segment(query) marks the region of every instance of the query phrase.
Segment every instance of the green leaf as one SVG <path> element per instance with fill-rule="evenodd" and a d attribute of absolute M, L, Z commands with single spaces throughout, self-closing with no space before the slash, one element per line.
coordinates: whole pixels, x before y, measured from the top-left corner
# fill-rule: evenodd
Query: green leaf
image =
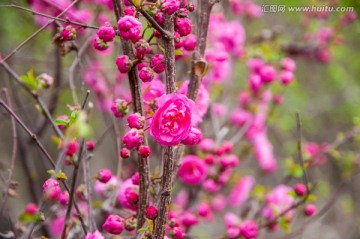
<path fill-rule="evenodd" d="M 78 130 L 78 132 L 80 136 L 85 138 L 88 139 L 91 137 L 92 133 L 92 129 L 89 125 L 85 123 L 80 123 L 82 124 L 79 124 L 77 128 Z"/>
<path fill-rule="evenodd" d="M 66 180 L 67 178 L 66 174 L 60 170 L 56 175 L 56 179 L 59 180 Z"/>
<path fill-rule="evenodd" d="M 291 230 L 290 226 L 286 217 L 281 217 L 279 220 L 279 224 L 282 229 L 286 232 L 289 233 Z"/>
<path fill-rule="evenodd" d="M 164 55 L 165 53 L 165 49 L 160 45 L 158 45 L 158 46 L 162 52 Z"/>
<path fill-rule="evenodd" d="M 149 228 L 141 228 L 136 231 L 139 233 L 145 232 L 149 231 Z"/>
<path fill-rule="evenodd" d="M 298 197 L 296 193 L 292 190 L 288 192 L 288 196 L 289 195 L 294 198 L 297 198 Z"/>
<path fill-rule="evenodd" d="M 35 91 L 38 90 L 38 83 L 34 75 L 34 74 L 33 70 L 31 70 L 27 72 L 27 75 L 24 75 L 20 77 L 25 84 L 33 90 Z"/>
<path fill-rule="evenodd" d="M 312 194 L 308 195 L 308 197 L 306 199 L 307 202 L 313 202 L 317 200 L 317 197 L 313 194 Z"/>
<path fill-rule="evenodd" d="M 181 56 L 183 55 L 183 52 L 179 49 L 175 49 L 174 53 L 176 54 L 174 55 Z"/>
<path fill-rule="evenodd" d="M 68 126 L 68 124 L 69 122 L 65 120 L 60 119 L 56 119 L 55 122 L 56 125 L 61 125 Z"/>
<path fill-rule="evenodd" d="M 47 173 L 51 175 L 55 175 L 55 170 L 48 170 Z"/>

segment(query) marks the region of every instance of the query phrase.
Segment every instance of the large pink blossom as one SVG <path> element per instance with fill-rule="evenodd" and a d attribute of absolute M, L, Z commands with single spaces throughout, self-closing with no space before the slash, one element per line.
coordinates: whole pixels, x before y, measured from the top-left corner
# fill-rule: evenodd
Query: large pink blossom
<path fill-rule="evenodd" d="M 249 176 L 244 176 L 246 177 L 241 178 L 236 185 L 232 191 L 229 197 L 229 203 L 230 205 L 235 207 L 239 207 L 246 201 L 253 186 L 254 186 L 255 180 L 253 177 Z"/>
<path fill-rule="evenodd" d="M 178 175 L 179 175 L 180 180 L 187 184 L 192 185 L 196 185 L 200 183 L 206 178 L 207 174 L 207 167 L 206 165 L 201 159 L 194 155 L 188 155 L 183 158 L 182 163 L 182 164 L 179 169 Z"/>
<path fill-rule="evenodd" d="M 173 146 L 179 144 L 183 140 L 187 138 L 191 130 L 192 122 L 192 111 L 194 107 L 194 102 L 186 97 L 185 95 L 173 93 L 173 94 L 164 95 L 158 99 L 158 108 L 153 116 L 151 125 L 150 132 L 157 142 L 165 146 Z"/>
<path fill-rule="evenodd" d="M 156 99 L 164 94 L 165 94 L 166 91 L 165 86 L 159 78 L 158 76 L 155 76 L 153 80 L 150 82 L 146 82 L 143 84 L 142 85 L 142 89 L 144 96 L 144 100 L 146 103 L 150 103 Z"/>
<path fill-rule="evenodd" d="M 266 172 L 270 173 L 277 169 L 277 162 L 273 152 L 273 147 L 268 138 L 265 131 L 257 133 L 252 136 L 252 143 L 254 147 L 254 153 L 256 158 L 259 163 L 260 167 Z"/>
<path fill-rule="evenodd" d="M 141 37 L 141 22 L 136 18 L 132 16 L 127 16 L 129 15 L 122 17 L 118 22 L 118 27 L 120 34 L 125 40 L 129 40 L 133 42 L 134 43 L 138 41 Z"/>

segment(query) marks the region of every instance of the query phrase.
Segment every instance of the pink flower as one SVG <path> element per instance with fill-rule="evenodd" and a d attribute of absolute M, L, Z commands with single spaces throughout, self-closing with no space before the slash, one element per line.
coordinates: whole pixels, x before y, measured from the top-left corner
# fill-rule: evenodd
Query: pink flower
<path fill-rule="evenodd" d="M 122 55 L 118 57 L 117 56 L 116 62 L 116 66 L 117 64 L 118 70 L 122 73 L 128 73 L 131 69 L 133 65 L 132 61 L 131 61 L 127 55 Z"/>
<path fill-rule="evenodd" d="M 164 146 L 174 146 L 178 144 L 183 140 L 187 138 L 191 130 L 192 122 L 192 111 L 194 103 L 185 96 L 181 94 L 174 93 L 162 96 L 158 100 L 158 104 L 159 108 L 155 112 L 154 117 L 153 115 L 150 131 L 151 135 L 155 138 L 157 142 Z"/>
<path fill-rule="evenodd" d="M 139 185 L 139 179 L 140 181 L 139 177 L 139 173 L 137 171 L 131 178 L 132 183 L 135 185 Z"/>
<path fill-rule="evenodd" d="M 180 2 L 177 0 L 164 0 L 164 2 L 162 4 L 162 9 L 166 14 L 171 15 L 177 11 L 178 11 L 180 6 Z"/>
<path fill-rule="evenodd" d="M 155 206 L 151 205 L 148 207 L 147 208 L 145 214 L 147 218 L 152 220 L 156 219 L 156 218 L 158 214 L 158 210 Z"/>
<path fill-rule="evenodd" d="M 165 86 L 158 77 L 155 77 L 151 82 L 147 82 L 143 84 L 142 85 L 142 90 L 144 95 L 144 99 L 147 103 L 151 103 L 153 101 L 157 98 L 165 94 L 166 91 Z"/>
<path fill-rule="evenodd" d="M 109 44 L 106 42 L 105 42 L 102 40 L 97 36 L 93 38 L 93 43 L 92 41 L 93 46 L 96 50 L 103 51 L 109 48 Z"/>
<path fill-rule="evenodd" d="M 296 67 L 296 63 L 295 62 L 292 58 L 287 57 L 281 60 L 281 66 L 283 70 L 291 71 L 291 72 L 295 71 Z"/>
<path fill-rule="evenodd" d="M 225 105 L 220 103 L 214 103 L 212 106 L 212 111 L 216 117 L 220 117 L 223 116 L 227 113 L 227 109 Z"/>
<path fill-rule="evenodd" d="M 112 42 L 115 37 L 115 31 L 113 27 L 111 25 L 107 24 L 105 25 L 100 27 L 98 31 L 97 32 L 98 37 L 105 42 Z"/>
<path fill-rule="evenodd" d="M 235 125 L 235 126 L 242 127 L 248 122 L 252 119 L 252 117 L 251 113 L 247 111 L 240 108 L 239 108 L 235 110 L 234 110 L 230 118 L 231 123 Z"/>
<path fill-rule="evenodd" d="M 98 196 L 105 198 L 104 197 L 108 196 L 108 192 L 110 192 L 114 190 L 119 182 L 119 181 L 114 175 L 107 183 L 103 183 L 97 180 L 95 183 L 94 188 L 94 190 Z"/>
<path fill-rule="evenodd" d="M 164 16 L 162 12 L 160 11 L 159 11 L 155 14 L 155 18 L 154 16 L 156 22 L 161 26 L 163 26 L 164 22 Z"/>
<path fill-rule="evenodd" d="M 62 39 L 65 41 L 70 41 L 75 40 L 76 36 L 76 29 L 74 28 L 70 25 L 62 29 L 61 34 Z"/>
<path fill-rule="evenodd" d="M 274 219 L 275 215 L 279 214 L 288 209 L 293 205 L 295 199 L 291 196 L 289 194 L 290 191 L 292 191 L 292 188 L 285 185 L 279 185 L 276 187 L 267 195 L 266 200 L 266 204 L 262 212 L 263 216 L 270 220 Z M 293 211 L 292 209 L 287 215 L 292 215 Z M 276 211 L 276 214 L 273 212 Z"/>
<path fill-rule="evenodd" d="M 239 158 L 235 155 L 233 154 L 229 154 L 231 155 L 225 155 L 221 156 L 220 163 L 221 166 L 225 168 L 228 167 L 234 167 L 239 164 Z"/>
<path fill-rule="evenodd" d="M 123 158 L 128 158 L 130 154 L 130 153 L 129 149 L 125 148 L 124 148 L 120 150 L 120 156 Z"/>
<path fill-rule="evenodd" d="M 97 230 L 96 231 L 91 233 L 92 232 L 88 232 L 85 237 L 84 239 L 105 239 L 103 235 Z"/>
<path fill-rule="evenodd" d="M 230 196 L 229 197 L 229 204 L 234 207 L 241 207 L 242 205 L 247 199 L 251 190 L 255 183 L 255 179 L 253 177 L 249 176 L 244 176 L 246 177 L 241 178 L 231 192 Z"/>
<path fill-rule="evenodd" d="M 181 222 L 184 226 L 188 228 L 189 227 L 196 225 L 198 222 L 198 220 L 194 214 L 188 212 L 184 214 L 181 217 Z"/>
<path fill-rule="evenodd" d="M 187 184 L 192 185 L 196 185 L 200 183 L 206 178 L 207 174 L 207 167 L 206 165 L 201 159 L 194 155 L 186 155 L 182 160 L 182 164 L 179 169 L 178 173 L 180 180 Z"/>
<path fill-rule="evenodd" d="M 266 65 L 262 67 L 260 71 L 260 74 L 262 82 L 267 84 L 273 82 L 275 79 L 277 74 L 276 70 L 273 66 L 269 65 Z"/>
<path fill-rule="evenodd" d="M 27 213 L 31 215 L 35 215 L 37 213 L 38 209 L 37 205 L 33 203 L 28 203 L 25 210 L 26 212 Z"/>
<path fill-rule="evenodd" d="M 93 151 L 95 147 L 95 144 L 93 140 L 90 140 L 86 142 L 86 146 L 89 151 Z"/>
<path fill-rule="evenodd" d="M 200 146 L 201 149 L 205 151 L 211 151 L 215 145 L 215 143 L 213 139 L 209 138 L 206 138 L 202 140 L 199 146 Z"/>
<path fill-rule="evenodd" d="M 122 17 L 121 17 L 119 21 L 118 22 L 118 27 L 120 34 L 125 40 L 129 40 L 135 43 L 141 38 L 141 22 L 136 18 L 132 16 L 127 15 Z"/>
<path fill-rule="evenodd" d="M 109 169 L 103 168 L 105 169 L 102 169 L 98 172 L 97 177 L 97 178 L 100 182 L 105 183 L 109 182 L 112 177 L 112 173 Z"/>
<path fill-rule="evenodd" d="M 126 148 L 130 149 L 130 150 L 138 147 L 142 144 L 144 135 L 144 133 L 142 130 L 138 130 L 138 129 L 133 128 L 126 132 L 123 138 L 123 143 Z"/>
<path fill-rule="evenodd" d="M 280 75 L 280 81 L 283 85 L 287 85 L 291 83 L 294 79 L 294 75 L 293 72 L 286 70 L 284 71 L 282 71 Z"/>
<path fill-rule="evenodd" d="M 190 35 L 186 37 L 186 38 L 183 42 L 183 46 L 185 50 L 190 51 L 191 51 L 195 50 L 197 40 L 197 36 L 194 34 L 190 34 Z"/>
<path fill-rule="evenodd" d="M 211 205 L 212 207 L 215 212 L 219 212 L 223 211 L 226 205 L 226 201 L 227 201 L 225 196 L 221 194 L 216 195 L 213 199 L 212 198 Z"/>
<path fill-rule="evenodd" d="M 128 107 L 128 102 L 122 99 L 117 99 L 113 101 L 111 105 L 111 111 L 113 112 L 114 116 L 120 118 L 120 117 L 124 117 L 128 112 L 129 108 Z"/>
<path fill-rule="evenodd" d="M 262 59 L 258 58 L 252 58 L 247 61 L 247 67 L 253 72 L 251 73 L 259 74 L 261 69 L 264 64 L 264 61 Z"/>
<path fill-rule="evenodd" d="M 134 113 L 130 115 L 129 115 L 127 119 L 128 125 L 131 128 L 142 129 L 144 127 L 145 123 L 145 117 L 141 116 L 140 113 Z"/>
<path fill-rule="evenodd" d="M 62 230 L 63 225 L 65 220 L 65 216 L 59 216 L 51 220 L 49 230 L 50 228 L 50 232 L 53 238 L 59 238 L 61 236 Z"/>
<path fill-rule="evenodd" d="M 68 116 L 66 115 L 61 115 L 57 117 L 56 120 L 64 121 L 65 124 L 69 123 L 70 120 Z M 60 130 L 64 130 L 66 129 L 66 125 L 63 124 L 59 124 L 57 125 Z"/>
<path fill-rule="evenodd" d="M 265 132 L 261 132 L 254 134 L 251 140 L 252 143 L 254 147 L 255 156 L 261 168 L 266 172 L 270 173 L 276 170 L 277 166 L 277 162 L 274 156 L 272 144 L 269 141 Z"/>
<path fill-rule="evenodd" d="M 160 54 L 155 54 L 151 59 L 150 66 L 155 72 L 159 74 L 160 73 L 161 73 L 165 70 L 164 59 L 164 55 Z"/>
<path fill-rule="evenodd" d="M 144 82 L 149 82 L 153 80 L 154 76 L 155 75 L 153 70 L 149 67 L 144 67 L 140 70 L 139 74 L 139 78 Z"/>
<path fill-rule="evenodd" d="M 258 227 L 255 221 L 249 220 L 245 221 L 240 225 L 240 232 L 242 236 L 246 239 L 253 239 L 257 237 L 258 235 Z"/>
<path fill-rule="evenodd" d="M 52 178 L 47 179 L 43 185 L 43 193 L 44 197 L 46 200 L 55 201 L 58 199 L 61 192 L 61 189 L 59 184 L 58 181 Z"/>
<path fill-rule="evenodd" d="M 307 191 L 307 189 L 305 185 L 301 183 L 297 184 L 296 184 L 294 188 L 295 193 L 299 196 L 301 196 L 305 195 L 305 194 Z"/>
<path fill-rule="evenodd" d="M 316 212 L 316 206 L 313 204 L 309 204 L 305 206 L 304 212 L 306 216 L 313 216 Z"/>
<path fill-rule="evenodd" d="M 201 130 L 198 128 L 192 127 L 190 132 L 188 136 L 188 137 L 181 141 L 182 144 L 187 145 L 195 145 L 199 144 L 202 139 L 203 135 Z"/>
<path fill-rule="evenodd" d="M 78 147 L 78 144 L 76 140 L 72 140 L 68 143 L 66 151 L 66 155 L 70 156 L 74 155 L 77 151 Z"/>
<path fill-rule="evenodd" d="M 192 31 L 192 24 L 190 19 L 188 18 L 181 18 L 177 17 L 175 20 L 175 31 L 179 33 L 181 37 L 182 36 L 186 36 L 189 35 Z"/>
<path fill-rule="evenodd" d="M 122 233 L 124 227 L 121 216 L 116 215 L 109 215 L 106 220 L 102 227 L 106 232 L 117 235 Z"/>
<path fill-rule="evenodd" d="M 202 202 L 204 203 L 200 203 L 198 206 L 197 211 L 199 215 L 199 216 L 204 217 L 208 217 L 206 216 L 210 215 L 211 211 L 211 209 L 208 203 Z"/>
<path fill-rule="evenodd" d="M 249 77 L 249 81 L 250 89 L 256 94 L 261 88 L 263 84 L 262 80 L 260 76 L 261 75 L 255 74 L 251 74 Z"/>
<path fill-rule="evenodd" d="M 239 223 L 240 223 L 240 219 L 239 218 L 236 214 L 229 212 L 224 215 L 224 221 L 227 228 L 238 227 Z"/>
<path fill-rule="evenodd" d="M 151 51 L 149 43 L 145 40 L 144 39 L 140 39 L 135 45 L 136 54 L 136 58 L 141 59 L 142 59 L 146 56 L 144 55 L 148 53 Z"/>
<path fill-rule="evenodd" d="M 121 205 L 126 208 L 131 210 L 136 211 L 137 209 L 137 205 L 136 205 L 138 198 L 138 191 L 139 186 L 134 184 L 132 181 L 131 177 L 130 179 L 125 180 L 122 184 L 119 189 L 118 196 L 118 200 Z"/>
<path fill-rule="evenodd" d="M 64 206 L 68 205 L 69 199 L 69 193 L 66 191 L 64 191 L 60 193 L 59 198 L 59 203 Z"/>
<path fill-rule="evenodd" d="M 138 151 L 141 156 L 141 157 L 146 158 L 150 156 L 151 152 L 151 150 L 149 146 L 145 145 L 142 145 L 140 146 Z"/>

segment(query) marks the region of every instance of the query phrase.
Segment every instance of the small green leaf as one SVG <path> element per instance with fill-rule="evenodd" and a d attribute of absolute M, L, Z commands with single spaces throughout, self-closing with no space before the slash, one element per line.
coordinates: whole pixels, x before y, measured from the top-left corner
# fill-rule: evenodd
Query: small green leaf
<path fill-rule="evenodd" d="M 56 175 L 56 179 L 59 180 L 66 180 L 67 178 L 66 174 L 60 170 Z"/>
<path fill-rule="evenodd" d="M 182 56 L 183 54 L 183 52 L 179 49 L 175 49 L 175 51 L 174 52 L 176 56 Z"/>
<path fill-rule="evenodd" d="M 68 126 L 68 124 L 69 122 L 65 120 L 60 119 L 56 119 L 55 122 L 56 125 L 61 125 Z"/>
<path fill-rule="evenodd" d="M 76 110 L 72 112 L 70 116 L 70 124 L 71 124 L 76 121 L 80 113 L 80 112 Z"/>
<path fill-rule="evenodd" d="M 279 220 L 279 224 L 282 229 L 286 232 L 289 233 L 291 230 L 290 226 L 286 217 L 281 217 Z"/>
<path fill-rule="evenodd" d="M 307 202 L 313 202 L 317 200 L 317 197 L 313 194 L 312 194 L 308 195 L 308 197 L 306 199 Z"/>
<path fill-rule="evenodd" d="M 77 128 L 78 130 L 78 132 L 80 136 L 85 138 L 87 139 L 91 138 L 92 133 L 92 129 L 89 125 L 85 123 L 80 123 L 82 124 L 79 124 Z"/>
<path fill-rule="evenodd" d="M 165 53 L 165 49 L 160 45 L 158 45 L 158 46 L 162 52 L 164 55 Z"/>
<path fill-rule="evenodd" d="M 51 175 L 55 175 L 55 170 L 48 170 L 47 173 Z"/>
<path fill-rule="evenodd" d="M 139 233 L 146 232 L 150 230 L 147 228 L 141 228 L 136 231 Z"/>
<path fill-rule="evenodd" d="M 34 74 L 33 70 L 31 70 L 27 72 L 27 75 L 24 75 L 20 77 L 25 84 L 33 90 L 35 91 L 38 90 L 38 83 L 34 75 Z"/>

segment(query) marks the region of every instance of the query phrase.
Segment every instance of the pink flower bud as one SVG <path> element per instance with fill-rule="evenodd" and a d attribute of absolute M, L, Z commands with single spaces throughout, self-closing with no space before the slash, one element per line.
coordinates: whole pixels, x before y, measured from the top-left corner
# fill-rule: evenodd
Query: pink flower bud
<path fill-rule="evenodd" d="M 294 72 L 294 71 L 296 68 L 296 64 L 294 60 L 291 58 L 287 57 L 283 59 L 282 59 L 281 63 L 281 67 L 284 71 L 285 70 L 289 71 Z"/>
<path fill-rule="evenodd" d="M 250 121 L 252 117 L 251 113 L 240 108 L 235 110 L 234 110 L 230 118 L 230 122 L 236 126 L 241 127 L 243 127 L 246 123 Z"/>
<path fill-rule="evenodd" d="M 130 153 L 129 149 L 125 148 L 124 148 L 120 150 L 120 156 L 123 158 L 128 158 L 130 154 Z"/>
<path fill-rule="evenodd" d="M 75 40 L 76 36 L 76 29 L 70 25 L 67 26 L 61 30 L 61 36 L 64 41 L 70 41 Z"/>
<path fill-rule="evenodd" d="M 27 214 L 34 215 L 37 213 L 38 209 L 37 205 L 33 203 L 28 203 L 25 210 Z"/>
<path fill-rule="evenodd" d="M 145 40 L 143 39 L 141 39 L 135 44 L 136 56 L 139 59 L 143 59 L 146 53 L 149 53 L 151 51 L 149 43 Z"/>
<path fill-rule="evenodd" d="M 77 152 L 78 148 L 78 144 L 76 140 L 71 140 L 67 146 L 66 155 L 71 156 L 75 154 Z"/>
<path fill-rule="evenodd" d="M 211 193 L 214 193 L 220 190 L 221 186 L 212 179 L 206 179 L 204 183 L 203 184 L 203 188 L 207 191 Z"/>
<path fill-rule="evenodd" d="M 253 72 L 251 73 L 259 74 L 261 69 L 264 64 L 264 61 L 262 59 L 258 58 L 253 58 L 249 59 L 247 63 L 247 67 Z"/>
<path fill-rule="evenodd" d="M 122 73 L 127 73 L 132 69 L 133 63 L 129 58 L 127 55 L 122 55 L 118 57 L 117 56 L 116 62 L 115 62 L 119 71 Z"/>
<path fill-rule="evenodd" d="M 162 9 L 166 14 L 171 15 L 177 11 L 178 11 L 180 6 L 180 2 L 177 0 L 165 0 L 162 4 Z"/>
<path fill-rule="evenodd" d="M 93 151 L 95 146 L 95 144 L 93 140 L 90 140 L 86 142 L 87 149 L 90 151 Z"/>
<path fill-rule="evenodd" d="M 141 156 L 141 157 L 146 158 L 150 156 L 151 152 L 151 150 L 149 146 L 145 145 L 142 145 L 140 146 L 138 151 Z"/>
<path fill-rule="evenodd" d="M 103 51 L 109 48 L 109 46 L 108 42 L 105 42 L 97 36 L 93 39 L 93 46 L 96 50 Z"/>
<path fill-rule="evenodd" d="M 135 129 L 133 128 L 126 132 L 123 138 L 123 143 L 126 148 L 130 149 L 130 150 L 138 147 L 142 144 L 144 135 L 144 132 L 141 130 Z"/>
<path fill-rule="evenodd" d="M 181 222 L 184 226 L 188 228 L 189 227 L 196 225 L 198 222 L 198 220 L 194 214 L 190 213 L 185 213 L 181 218 Z"/>
<path fill-rule="evenodd" d="M 282 95 L 278 94 L 277 93 L 274 97 L 273 102 L 275 105 L 281 105 L 283 103 L 284 99 Z"/>
<path fill-rule="evenodd" d="M 175 20 L 175 31 L 179 33 L 181 37 L 182 36 L 186 36 L 189 35 L 192 31 L 192 24 L 190 19 L 188 18 L 178 18 L 178 16 Z"/>
<path fill-rule="evenodd" d="M 190 34 L 183 42 L 183 46 L 185 50 L 191 51 L 195 50 L 197 40 L 197 36 L 194 34 Z"/>
<path fill-rule="evenodd" d="M 90 232 L 87 233 L 84 239 L 105 239 L 105 238 L 97 229 L 96 231 L 92 233 Z"/>
<path fill-rule="evenodd" d="M 161 73 L 165 70 L 164 59 L 164 55 L 160 54 L 155 54 L 152 58 L 150 64 L 151 68 L 157 73 Z"/>
<path fill-rule="evenodd" d="M 135 185 L 139 185 L 139 172 L 136 172 L 131 178 L 133 184 Z"/>
<path fill-rule="evenodd" d="M 252 188 L 253 187 L 255 183 L 255 179 L 253 177 L 249 176 L 245 176 L 238 181 L 236 185 L 231 192 L 229 198 L 229 204 L 234 207 L 241 207 L 246 200 L 247 200 Z"/>
<path fill-rule="evenodd" d="M 234 238 L 238 238 L 238 237 L 240 233 L 239 229 L 235 227 L 231 227 L 226 229 L 226 234 L 229 238 L 233 239 Z"/>
<path fill-rule="evenodd" d="M 126 16 L 121 17 L 119 21 L 118 22 L 118 27 L 120 34 L 125 40 L 129 40 L 135 43 L 141 38 L 141 22 L 136 18 L 135 17 L 126 15 Z"/>
<path fill-rule="evenodd" d="M 301 184 L 296 184 L 294 188 L 295 193 L 299 196 L 301 196 L 305 195 L 305 194 L 307 191 L 307 189 L 305 185 L 300 183 Z"/>
<path fill-rule="evenodd" d="M 152 81 L 155 75 L 154 71 L 149 67 L 144 67 L 140 70 L 139 74 L 139 78 L 144 82 L 148 82 Z"/>
<path fill-rule="evenodd" d="M 188 137 L 181 141 L 182 144 L 187 145 L 196 145 L 200 143 L 203 137 L 203 135 L 200 129 L 195 127 L 192 127 L 190 132 L 188 136 Z"/>
<path fill-rule="evenodd" d="M 208 203 L 203 203 L 205 202 L 201 203 L 198 206 L 197 211 L 199 215 L 199 216 L 203 217 L 207 217 L 210 213 L 211 211 L 210 207 Z"/>
<path fill-rule="evenodd" d="M 195 9 L 195 4 L 192 2 L 191 2 L 185 7 L 189 10 L 187 11 L 193 12 Z"/>
<path fill-rule="evenodd" d="M 128 125 L 131 128 L 142 129 L 144 127 L 145 123 L 145 117 L 140 115 L 140 113 L 134 113 L 130 115 L 129 115 L 127 119 Z"/>
<path fill-rule="evenodd" d="M 138 71 L 139 70 L 140 70 L 145 67 L 147 67 L 148 64 L 145 62 L 141 62 L 137 64 Z"/>
<path fill-rule="evenodd" d="M 113 234 L 117 235 L 122 233 L 124 227 L 121 216 L 116 215 L 109 215 L 106 220 L 102 227 L 105 231 L 111 234 Z"/>
<path fill-rule="evenodd" d="M 138 193 L 134 191 L 130 188 L 128 188 L 125 192 L 125 196 L 127 201 L 128 201 L 129 204 L 133 205 L 137 205 L 137 204 L 139 197 Z"/>
<path fill-rule="evenodd" d="M 260 74 L 262 82 L 267 84 L 273 82 L 275 79 L 277 74 L 276 70 L 273 66 L 269 65 L 264 65 L 266 66 L 261 67 Z"/>
<path fill-rule="evenodd" d="M 42 87 L 46 89 L 53 85 L 54 79 L 53 77 L 45 73 L 43 73 L 39 75 L 36 79 L 38 80 Z"/>
<path fill-rule="evenodd" d="M 59 120 L 64 121 L 68 123 L 70 121 L 68 116 L 66 115 L 61 115 L 57 117 L 56 120 Z M 60 124 L 58 125 L 57 125 L 60 130 L 64 130 L 66 129 L 66 125 Z"/>
<path fill-rule="evenodd" d="M 178 227 L 174 227 L 176 228 L 173 228 L 173 232 L 172 233 L 175 238 L 176 239 L 183 239 L 185 235 L 185 233 L 184 233 L 182 228 Z"/>
<path fill-rule="evenodd" d="M 103 183 L 107 183 L 112 177 L 112 172 L 108 169 L 105 168 L 100 170 L 99 171 L 96 177 L 99 181 Z"/>
<path fill-rule="evenodd" d="M 202 140 L 199 146 L 200 146 L 201 149 L 205 151 L 211 151 L 215 145 L 215 143 L 213 139 L 209 138 L 206 138 Z"/>
<path fill-rule="evenodd" d="M 246 239 L 253 239 L 257 237 L 258 235 L 258 227 L 255 221 L 249 220 L 245 221 L 240 225 L 240 232 L 242 236 Z"/>
<path fill-rule="evenodd" d="M 207 154 L 209 155 L 206 155 L 204 160 L 207 165 L 213 165 L 215 162 L 215 156 L 211 154 Z"/>
<path fill-rule="evenodd" d="M 313 204 L 309 204 L 305 206 L 304 212 L 306 216 L 313 216 L 316 212 L 316 206 Z"/>
<path fill-rule="evenodd" d="M 132 16 L 135 17 L 136 9 L 135 7 L 131 6 L 127 7 L 124 9 L 124 15 Z"/>
<path fill-rule="evenodd" d="M 64 206 L 68 205 L 69 199 L 69 193 L 66 191 L 64 191 L 60 193 L 59 198 L 59 203 Z"/>
<path fill-rule="evenodd" d="M 53 179 L 54 178 L 49 178 L 48 181 L 47 179 L 43 185 L 43 193 L 45 200 L 54 201 L 56 201 L 58 198 L 60 194 L 61 190 L 60 186 L 57 180 Z"/>
<path fill-rule="evenodd" d="M 251 92 L 257 93 L 260 89 L 263 84 L 261 78 L 258 74 L 251 74 L 249 77 L 249 81 L 250 89 L 253 91 Z"/>
<path fill-rule="evenodd" d="M 111 25 L 107 24 L 99 28 L 99 30 L 97 32 L 98 37 L 104 42 L 112 42 L 114 39 L 116 34 L 114 29 Z"/>
<path fill-rule="evenodd" d="M 120 117 L 124 117 L 128 112 L 129 108 L 128 107 L 128 102 L 122 99 L 117 99 L 113 101 L 111 105 L 111 111 L 113 112 L 114 116 L 120 118 Z"/>
<path fill-rule="evenodd" d="M 233 143 L 229 141 L 225 141 L 222 146 L 224 149 L 225 153 L 230 153 L 232 151 L 234 147 Z"/>
<path fill-rule="evenodd" d="M 156 219 L 156 218 L 158 214 L 158 210 L 155 206 L 149 205 L 151 206 L 147 207 L 145 214 L 148 219 L 152 220 Z"/>
<path fill-rule="evenodd" d="M 124 220 L 125 228 L 126 230 L 131 232 L 132 231 L 135 229 L 136 229 L 137 221 L 136 217 L 133 216 L 125 219 Z"/>
<path fill-rule="evenodd" d="M 239 164 L 239 159 L 236 155 L 232 154 L 230 155 L 223 155 L 220 160 L 220 165 L 223 167 L 234 167 Z"/>
<path fill-rule="evenodd" d="M 163 26 L 164 22 L 164 17 L 162 12 L 158 11 L 155 15 L 155 17 L 154 17 L 156 22 L 161 26 Z"/>
<path fill-rule="evenodd" d="M 294 77 L 294 76 L 293 72 L 285 70 L 286 71 L 282 71 L 280 75 L 280 81 L 283 85 L 287 85 L 291 83 L 293 81 Z"/>

